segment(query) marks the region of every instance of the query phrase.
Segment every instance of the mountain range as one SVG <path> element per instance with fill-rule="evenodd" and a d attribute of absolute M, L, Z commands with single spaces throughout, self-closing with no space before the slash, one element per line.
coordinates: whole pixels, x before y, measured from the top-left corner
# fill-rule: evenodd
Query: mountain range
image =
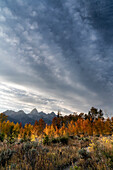
<path fill-rule="evenodd" d="M 42 111 L 40 112 L 38 112 L 38 110 L 36 108 L 34 109 L 29 113 L 27 114 L 22 110 L 18 110 L 20 111 L 16 112 L 12 110 L 8 110 L 4 112 L 3 113 L 8 116 L 8 120 L 12 121 L 10 122 L 18 123 L 16 122 L 20 123 L 21 122 L 23 126 L 27 123 L 29 123 L 34 124 L 36 120 L 39 121 L 39 119 L 42 119 L 46 122 L 44 123 L 50 124 L 52 123 L 52 119 L 57 116 L 54 112 L 49 113 L 47 114 Z"/>

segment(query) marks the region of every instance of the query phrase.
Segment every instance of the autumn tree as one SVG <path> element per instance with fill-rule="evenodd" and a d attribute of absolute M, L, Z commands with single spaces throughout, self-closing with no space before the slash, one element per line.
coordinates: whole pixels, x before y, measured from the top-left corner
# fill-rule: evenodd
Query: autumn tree
<path fill-rule="evenodd" d="M 4 113 L 1 113 L 0 116 L 0 128 L 1 126 L 0 132 L 2 132 L 2 123 L 7 120 L 8 115 L 7 117 Z"/>
<path fill-rule="evenodd" d="M 98 111 L 98 109 L 97 109 L 93 107 L 92 107 L 89 112 L 88 115 L 89 120 L 92 120 L 92 123 L 95 119 L 102 118 L 103 118 L 103 113 L 101 109 Z"/>
<path fill-rule="evenodd" d="M 26 123 L 28 124 L 25 124 L 24 128 L 25 132 L 24 130 L 24 135 L 26 135 L 26 137 L 29 141 L 31 138 L 31 134 L 33 127 L 33 125 Z"/>
<path fill-rule="evenodd" d="M 72 136 L 77 135 L 77 128 L 74 121 L 72 119 L 72 121 L 68 123 L 68 132 L 69 136 Z"/>
<path fill-rule="evenodd" d="M 42 119 L 40 119 L 38 123 L 37 130 L 37 135 L 41 135 L 39 134 L 43 133 L 43 131 L 46 125 L 45 121 Z"/>
<path fill-rule="evenodd" d="M 104 128 L 105 122 L 104 124 L 103 119 L 99 118 L 96 120 L 95 120 L 93 124 L 94 124 L 93 129 L 93 134 L 96 135 L 102 135 L 104 132 Z"/>
<path fill-rule="evenodd" d="M 108 117 L 106 121 L 105 120 L 104 130 L 104 134 L 108 135 L 112 134 L 112 132 L 111 121 L 109 117 Z"/>

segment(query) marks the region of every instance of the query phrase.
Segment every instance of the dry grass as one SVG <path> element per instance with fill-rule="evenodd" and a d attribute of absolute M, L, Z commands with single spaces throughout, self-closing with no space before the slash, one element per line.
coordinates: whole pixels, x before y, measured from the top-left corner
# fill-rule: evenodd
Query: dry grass
<path fill-rule="evenodd" d="M 57 170 L 64 169 L 72 165 L 74 167 L 69 169 L 76 170 L 74 169 L 83 170 L 112 170 L 113 168 L 113 138 L 112 136 L 110 137 L 76 137 L 73 139 L 69 138 L 68 144 L 66 145 L 61 143 L 55 143 L 49 142 L 48 145 L 43 145 L 43 143 L 33 142 L 27 142 L 18 144 L 16 143 L 9 145 L 5 145 L 7 144 L 0 143 L 0 169 L 11 169 L 20 170 L 18 169 L 27 170 L 44 170 L 42 169 L 49 170 Z"/>
<path fill-rule="evenodd" d="M 4 156 L 5 155 L 0 155 L 2 156 L 0 157 L 5 156 L 3 157 L 7 160 L 4 160 L 2 157 L 1 165 L 0 164 L 0 169 L 12 169 L 10 168 L 17 169 L 26 169 L 31 170 L 35 169 L 39 170 L 43 169 L 48 170 L 63 169 L 68 166 L 69 166 L 79 159 L 78 153 L 78 149 L 82 148 L 81 147 L 80 140 L 76 139 L 69 139 L 69 141 L 68 145 L 64 145 L 60 143 L 55 143 L 57 144 L 50 143 L 49 145 L 45 145 L 34 142 L 29 142 L 21 144 L 15 144 L 8 146 L 8 148 L 2 148 L 1 154 L 2 153 L 6 154 L 6 151 L 9 149 L 11 150 L 12 154 L 8 160 L 7 158 L 9 155 Z M 4 163 L 2 163 L 2 162 L 6 162 Z"/>

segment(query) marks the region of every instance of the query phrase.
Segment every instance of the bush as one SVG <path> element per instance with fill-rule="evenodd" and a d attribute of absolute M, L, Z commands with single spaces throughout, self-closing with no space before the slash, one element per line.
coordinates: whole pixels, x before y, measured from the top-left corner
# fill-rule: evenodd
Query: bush
<path fill-rule="evenodd" d="M 11 170 L 16 169 L 16 164 L 12 163 L 11 166 Z"/>
<path fill-rule="evenodd" d="M 49 138 L 50 137 L 46 136 L 45 137 L 43 140 L 43 144 L 46 145 L 47 144 L 48 146 L 49 142 Z"/>
<path fill-rule="evenodd" d="M 24 143 L 25 142 L 24 139 L 20 139 L 20 143 Z"/>
<path fill-rule="evenodd" d="M 0 141 L 3 142 L 5 137 L 5 134 L 4 133 L 0 133 Z"/>
<path fill-rule="evenodd" d="M 82 159 L 85 159 L 90 158 L 89 153 L 84 149 L 80 149 L 78 152 Z"/>
<path fill-rule="evenodd" d="M 5 164 L 8 163 L 8 162 L 11 158 L 14 152 L 15 151 L 13 151 L 9 149 L 7 150 L 3 150 L 0 154 L 0 166 L 1 164 L 4 168 L 5 166 Z"/>
<path fill-rule="evenodd" d="M 70 136 L 69 137 L 69 138 L 74 139 L 74 136 L 72 135 Z"/>
<path fill-rule="evenodd" d="M 75 164 L 74 166 L 69 169 L 71 170 L 78 170 L 82 169 Z"/>
<path fill-rule="evenodd" d="M 32 144 L 34 146 L 32 147 L 36 149 L 38 145 L 38 142 L 33 141 Z"/>
<path fill-rule="evenodd" d="M 85 143 L 87 141 L 91 141 L 87 138 L 84 138 Z"/>
<path fill-rule="evenodd" d="M 7 142 L 11 144 L 15 143 L 16 139 L 12 136 L 8 136 L 10 137 L 7 137 Z"/>
<path fill-rule="evenodd" d="M 60 141 L 62 144 L 66 144 L 67 146 L 68 142 L 68 137 L 62 137 L 61 136 Z"/>
<path fill-rule="evenodd" d="M 35 168 L 36 160 L 36 156 L 37 158 L 38 153 L 36 149 L 32 149 L 30 150 L 29 151 L 29 160 L 31 161 L 29 161 L 32 168 L 34 170 Z"/>
<path fill-rule="evenodd" d="M 52 138 L 51 142 L 54 143 L 59 143 L 59 139 L 57 138 Z"/>
<path fill-rule="evenodd" d="M 32 144 L 28 142 L 24 144 L 23 149 L 26 151 L 30 150 L 32 148 Z"/>

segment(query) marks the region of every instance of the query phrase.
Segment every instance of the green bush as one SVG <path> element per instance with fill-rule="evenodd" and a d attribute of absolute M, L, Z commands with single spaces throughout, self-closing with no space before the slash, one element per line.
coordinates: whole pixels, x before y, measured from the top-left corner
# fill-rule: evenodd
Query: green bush
<path fill-rule="evenodd" d="M 7 137 L 7 142 L 11 144 L 15 143 L 16 139 L 12 136 L 8 136 L 10 137 Z"/>
<path fill-rule="evenodd" d="M 67 146 L 68 142 L 68 137 L 62 137 L 61 136 L 60 141 L 62 144 L 66 144 Z"/>
<path fill-rule="evenodd" d="M 83 148 L 78 151 L 78 152 L 81 158 L 84 159 L 90 158 L 90 156 L 88 152 Z"/>
<path fill-rule="evenodd" d="M 43 140 L 43 144 L 46 145 L 47 144 L 48 146 L 49 142 L 49 138 L 50 137 L 46 136 L 45 137 Z"/>
<path fill-rule="evenodd" d="M 30 159 L 28 159 L 33 170 L 35 169 L 36 159 L 36 158 L 38 154 L 37 150 L 36 149 L 32 149 L 30 151 L 29 149 L 29 154 L 28 158 Z"/>
<path fill-rule="evenodd" d="M 57 138 L 52 138 L 51 142 L 54 143 L 59 143 L 59 139 Z"/>
<path fill-rule="evenodd" d="M 4 168 L 5 166 L 6 162 L 8 165 L 8 162 L 11 158 L 13 154 L 15 151 L 10 150 L 12 149 L 9 149 L 1 151 L 0 156 L 0 166 L 1 164 Z"/>
<path fill-rule="evenodd" d="M 85 143 L 87 141 L 91 141 L 87 138 L 84 138 Z"/>
<path fill-rule="evenodd" d="M 78 170 L 82 169 L 75 164 L 74 166 L 69 169 L 71 170 Z"/>
<path fill-rule="evenodd" d="M 20 143 L 24 143 L 25 142 L 24 139 L 20 139 Z"/>
<path fill-rule="evenodd" d="M 74 136 L 72 135 L 70 136 L 69 137 L 69 138 L 74 139 Z"/>
<path fill-rule="evenodd" d="M 5 137 L 5 134 L 4 133 L 0 133 L 0 141 L 3 142 Z"/>
<path fill-rule="evenodd" d="M 24 144 L 23 149 L 26 151 L 30 150 L 32 148 L 32 144 L 28 142 Z"/>
<path fill-rule="evenodd" d="M 36 149 L 38 145 L 38 142 L 33 141 L 32 144 L 34 146 L 32 147 Z"/>

